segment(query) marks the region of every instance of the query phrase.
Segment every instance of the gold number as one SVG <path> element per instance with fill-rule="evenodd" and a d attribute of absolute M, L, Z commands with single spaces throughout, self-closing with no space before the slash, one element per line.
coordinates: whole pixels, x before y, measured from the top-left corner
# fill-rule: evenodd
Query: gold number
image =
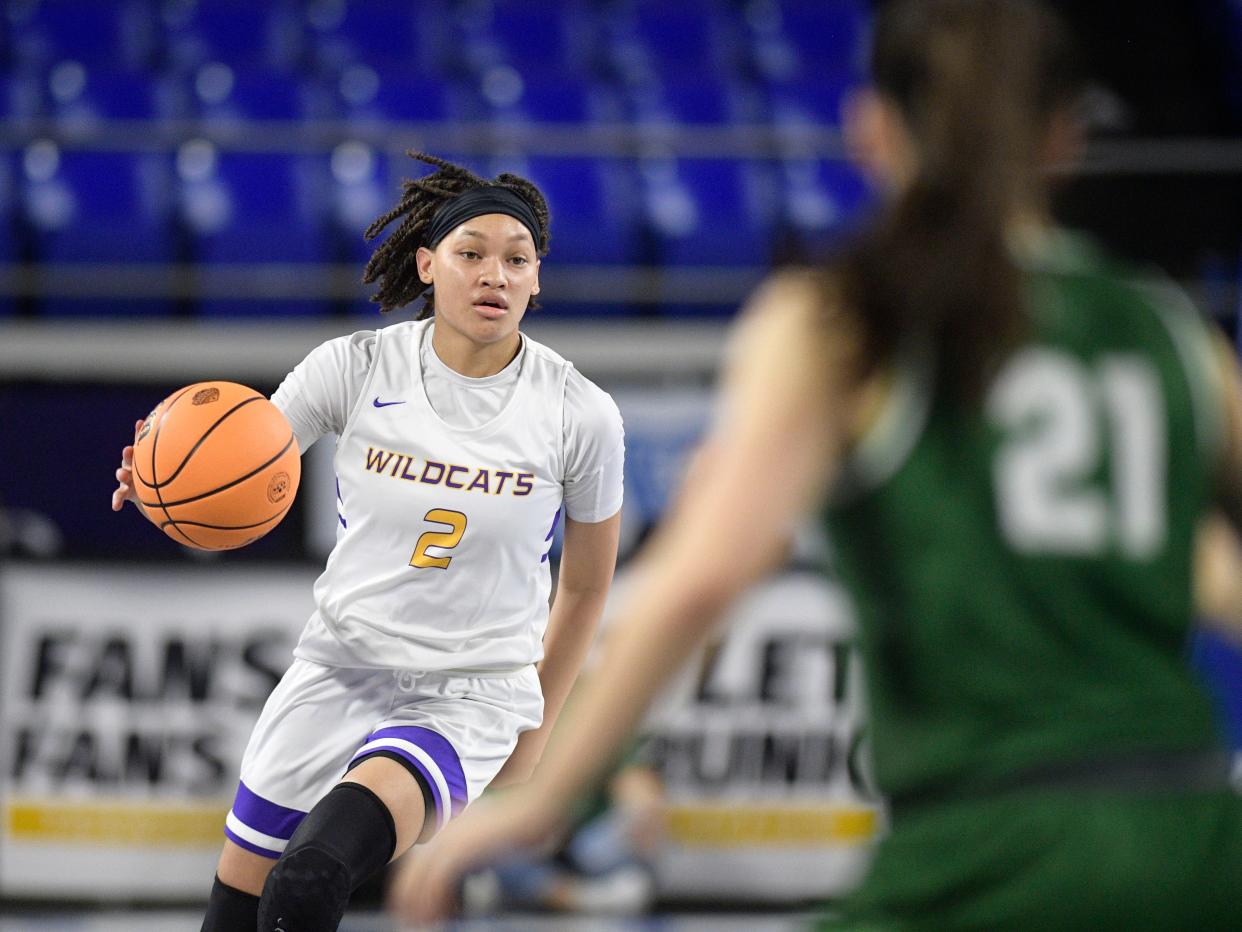
<path fill-rule="evenodd" d="M 421 535 L 408 565 L 423 568 L 432 568 L 447 569 L 453 557 L 447 556 L 436 557 L 428 555 L 427 550 L 432 547 L 448 550 L 457 546 L 461 540 L 467 526 L 467 516 L 459 512 L 441 509 L 432 509 L 425 515 L 425 520 L 450 527 L 449 532 L 428 531 Z"/>

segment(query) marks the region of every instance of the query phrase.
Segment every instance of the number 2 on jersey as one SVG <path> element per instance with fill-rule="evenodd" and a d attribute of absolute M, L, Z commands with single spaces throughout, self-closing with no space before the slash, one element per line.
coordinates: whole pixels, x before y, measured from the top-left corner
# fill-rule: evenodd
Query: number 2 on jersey
<path fill-rule="evenodd" d="M 1017 356 L 1000 376 L 988 402 L 991 417 L 1008 435 L 995 462 L 995 484 L 1001 528 L 1012 546 L 1021 552 L 1087 556 L 1102 554 L 1113 541 L 1128 558 L 1147 559 L 1163 546 L 1167 527 L 1165 506 L 1166 444 L 1163 399 L 1156 371 L 1140 356 L 1104 356 L 1094 367 L 1055 351 L 1031 350 Z M 1108 449 L 1111 472 L 1104 489 L 1093 479 Z"/>
<path fill-rule="evenodd" d="M 430 556 L 427 549 L 433 547 L 444 550 L 451 550 L 460 543 L 467 526 L 467 516 L 460 512 L 442 509 L 431 509 L 425 516 L 426 521 L 450 527 L 448 532 L 428 531 L 422 534 L 419 538 L 409 564 L 414 567 L 448 569 L 452 556 Z"/>

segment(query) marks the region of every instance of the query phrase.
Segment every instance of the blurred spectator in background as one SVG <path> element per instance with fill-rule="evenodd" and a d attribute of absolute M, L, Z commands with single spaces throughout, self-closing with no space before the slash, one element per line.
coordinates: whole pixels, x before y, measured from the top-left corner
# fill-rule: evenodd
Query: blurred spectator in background
<path fill-rule="evenodd" d="M 650 910 L 658 893 L 654 865 L 664 836 L 666 801 L 658 773 L 643 761 L 640 743 L 604 784 L 576 807 L 563 841 L 546 853 L 520 854 L 493 867 L 467 878 L 463 890 L 463 910 L 470 915 L 512 911 L 622 915 L 639 915 Z"/>

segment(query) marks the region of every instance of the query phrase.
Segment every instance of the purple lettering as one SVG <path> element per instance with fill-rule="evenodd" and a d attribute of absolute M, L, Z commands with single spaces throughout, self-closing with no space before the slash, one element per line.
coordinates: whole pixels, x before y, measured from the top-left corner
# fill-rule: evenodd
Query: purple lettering
<path fill-rule="evenodd" d="M 368 448 L 366 469 L 381 472 L 387 468 L 389 462 L 394 454 L 390 452 L 382 450 L 377 451 L 373 448 Z"/>
<path fill-rule="evenodd" d="M 424 466 L 420 480 L 421 482 L 429 484 L 439 484 L 443 478 L 445 471 L 445 465 L 437 462 L 427 461 Z M 428 478 L 432 467 L 435 467 L 438 471 L 433 478 Z"/>
<path fill-rule="evenodd" d="M 477 474 L 467 488 L 468 492 L 476 489 L 480 489 L 485 493 L 489 493 L 489 479 L 490 475 L 488 469 L 479 469 Z"/>
<path fill-rule="evenodd" d="M 445 485 L 450 488 L 459 489 L 463 488 L 462 484 L 453 482 L 453 476 L 455 472 L 467 472 L 467 467 L 456 465 L 449 465 L 447 475 L 444 481 Z"/>
<path fill-rule="evenodd" d="M 499 481 L 498 486 L 494 494 L 502 494 L 504 485 L 506 479 L 513 477 L 514 473 L 505 471 L 497 471 L 496 475 Z"/>
<path fill-rule="evenodd" d="M 418 481 L 419 477 L 417 473 L 411 474 L 407 471 L 409 465 L 412 465 L 413 460 L 411 457 L 407 457 L 407 462 L 401 473 L 400 478 L 411 481 Z"/>
<path fill-rule="evenodd" d="M 515 479 L 516 487 L 513 493 L 514 497 L 523 497 L 529 495 L 533 488 L 533 474 L 527 473 L 519 473 Z"/>

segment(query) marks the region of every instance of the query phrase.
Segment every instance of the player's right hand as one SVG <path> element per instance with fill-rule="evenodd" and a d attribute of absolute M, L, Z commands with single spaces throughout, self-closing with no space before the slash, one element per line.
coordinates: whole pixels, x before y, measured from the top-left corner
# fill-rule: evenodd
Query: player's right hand
<path fill-rule="evenodd" d="M 548 803 L 549 795 L 535 790 L 533 781 L 482 798 L 471 804 L 461 816 L 454 819 L 426 845 L 415 849 L 411 857 L 406 858 L 389 888 L 388 909 L 403 921 L 417 925 L 444 921 L 460 910 L 459 893 L 465 876 L 473 870 L 502 861 L 507 857 L 538 849 L 562 834 L 564 811 Z"/>
<path fill-rule="evenodd" d="M 132 501 L 139 510 L 143 510 L 133 486 L 132 474 L 134 446 L 130 444 L 122 448 L 121 466 L 116 470 L 117 488 L 112 495 L 112 511 L 120 511 L 127 500 Z M 144 420 L 140 419 L 135 423 L 135 437 L 145 421 Z"/>

